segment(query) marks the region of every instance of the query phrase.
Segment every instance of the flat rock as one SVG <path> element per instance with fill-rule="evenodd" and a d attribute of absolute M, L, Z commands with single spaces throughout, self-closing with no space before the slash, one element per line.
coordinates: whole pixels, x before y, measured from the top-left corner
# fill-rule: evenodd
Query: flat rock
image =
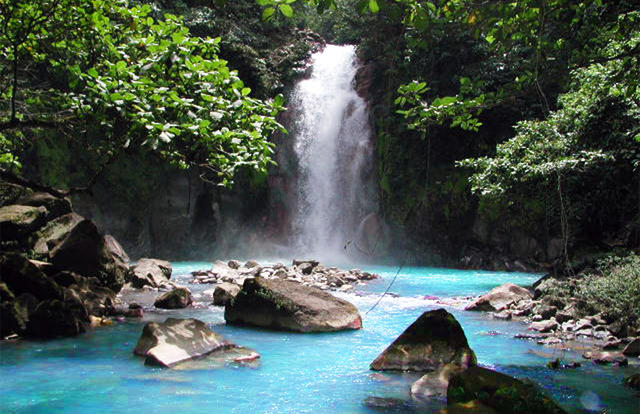
<path fill-rule="evenodd" d="M 463 366 L 476 365 L 476 356 L 469 346 L 464 331 L 454 316 L 442 309 L 425 312 L 412 324 L 369 365 L 372 370 L 426 371 L 438 369 L 449 363 L 454 363 Z"/>
<path fill-rule="evenodd" d="M 546 321 L 533 322 L 530 324 L 529 329 L 537 331 L 543 333 L 550 332 L 558 328 L 558 326 L 559 326 L 557 322 L 553 320 L 544 320 Z"/>
<path fill-rule="evenodd" d="M 227 323 L 252 325 L 261 327 L 302 332 L 322 332 L 357 329 L 362 328 L 362 319 L 356 307 L 352 304 L 317 288 L 285 280 L 257 277 L 246 279 L 242 288 L 234 300 L 225 306 L 225 318 Z"/>
<path fill-rule="evenodd" d="M 146 324 L 134 350 L 134 354 L 146 357 L 145 364 L 156 365 L 171 367 L 179 363 L 207 355 L 215 351 L 234 346 L 233 344 L 226 342 L 222 336 L 213 331 L 203 322 L 196 319 L 186 319 L 168 318 L 164 323 L 151 322 Z"/>
<path fill-rule="evenodd" d="M 529 290 L 511 283 L 507 283 L 493 289 L 488 293 L 475 300 L 472 304 L 466 307 L 465 310 L 476 311 L 501 311 L 513 303 L 522 300 L 531 299 L 533 296 Z"/>

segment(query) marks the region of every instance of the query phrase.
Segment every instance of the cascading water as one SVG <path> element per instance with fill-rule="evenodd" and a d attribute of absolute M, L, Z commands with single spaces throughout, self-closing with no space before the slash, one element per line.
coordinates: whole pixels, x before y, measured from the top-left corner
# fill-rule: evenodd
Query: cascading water
<path fill-rule="evenodd" d="M 376 210 L 376 193 L 375 188 L 372 137 L 366 102 L 358 95 L 354 87 L 355 78 L 358 67 L 354 46 L 327 45 L 322 51 L 313 55 L 311 77 L 298 83 L 292 94 L 290 105 L 295 111 L 296 120 L 292 129 L 294 136 L 294 150 L 298 165 L 295 209 L 293 220 L 293 245 L 296 253 L 333 261 L 347 259 L 353 256 L 352 250 L 358 247 L 350 244 L 355 238 L 359 223 L 369 214 Z"/>

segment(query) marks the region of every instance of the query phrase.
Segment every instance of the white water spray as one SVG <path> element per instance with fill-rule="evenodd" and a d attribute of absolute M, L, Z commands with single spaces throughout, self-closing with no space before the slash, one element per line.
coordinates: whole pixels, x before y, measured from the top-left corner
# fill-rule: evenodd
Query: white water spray
<path fill-rule="evenodd" d="M 314 54 L 311 78 L 298 82 L 292 95 L 290 106 L 295 107 L 296 119 L 293 129 L 295 142 L 294 149 L 298 164 L 297 198 L 293 226 L 293 242 L 296 253 L 332 261 L 348 259 L 357 247 L 351 243 L 355 238 L 358 225 L 365 216 L 376 209 L 376 195 L 373 174 L 373 146 L 366 102 L 357 94 L 354 85 L 358 67 L 354 46 L 343 46 L 327 45 L 323 51 Z"/>

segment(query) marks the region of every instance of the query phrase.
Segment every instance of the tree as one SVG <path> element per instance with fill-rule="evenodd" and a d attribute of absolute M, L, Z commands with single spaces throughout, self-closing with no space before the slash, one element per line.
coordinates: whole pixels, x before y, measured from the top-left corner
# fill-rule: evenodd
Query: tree
<path fill-rule="evenodd" d="M 21 146 L 37 139 L 45 128 L 51 130 L 60 138 L 80 140 L 87 150 L 96 155 L 95 177 L 121 152 L 132 147 L 145 149 L 181 168 L 199 166 L 210 172 L 202 177 L 224 185 L 230 184 L 237 169 L 245 166 L 264 172 L 272 161 L 273 145 L 268 140 L 271 133 L 284 129 L 274 118 L 284 109 L 281 95 L 269 102 L 250 97 L 251 92 L 218 55 L 220 39 L 192 37 L 179 16 L 167 15 L 162 19 L 153 19 L 150 5 L 133 5 L 127 0 L 8 0 L 0 3 L 0 40 L 3 101 L 0 105 L 0 144 L 3 153 L 0 158 L 4 166 L 15 169 L 19 167 L 18 153 Z"/>

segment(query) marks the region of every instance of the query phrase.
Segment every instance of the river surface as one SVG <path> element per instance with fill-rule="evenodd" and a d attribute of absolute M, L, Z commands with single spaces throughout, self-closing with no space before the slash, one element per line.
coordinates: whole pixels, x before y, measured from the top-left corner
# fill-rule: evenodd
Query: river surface
<path fill-rule="evenodd" d="M 365 267 L 380 274 L 382 279 L 358 287 L 355 293 L 339 294 L 360 308 L 365 328 L 358 331 L 324 334 L 299 334 L 225 326 L 222 308 L 208 306 L 210 295 L 202 293 L 213 285 L 189 285 L 199 302 L 196 307 L 184 310 L 147 312 L 143 321 L 129 321 L 93 331 L 75 338 L 38 342 L 0 342 L 0 413 L 201 413 L 361 413 L 374 412 L 362 402 L 369 396 L 396 398 L 408 401 L 402 412 L 435 412 L 438 402 L 433 407 L 410 402 L 409 387 L 420 376 L 411 374 L 376 374 L 368 369 L 370 362 L 424 311 L 442 307 L 433 296 L 447 299 L 481 294 L 507 281 L 530 286 L 540 275 L 427 268 L 403 268 L 390 291 L 399 297 L 387 296 L 366 315 L 393 278 L 397 269 L 388 267 Z M 581 360 L 579 355 L 545 348 L 529 341 L 513 339 L 513 334 L 527 330 L 523 323 L 492 320 L 487 314 L 467 312 L 450 306 L 446 309 L 454 314 L 463 327 L 480 364 L 520 378 L 528 378 L 538 383 L 570 412 L 639 413 L 640 395 L 622 387 L 622 379 L 639 369 L 637 358 L 628 368 L 601 367 L 583 360 L 581 369 L 553 371 L 544 367 L 548 360 L 559 357 L 566 361 Z M 257 366 L 222 366 L 212 360 L 205 360 L 183 369 L 164 369 L 144 366 L 143 360 L 131 353 L 146 321 L 164 320 L 167 316 L 194 317 L 209 323 L 212 328 L 238 344 L 254 348 L 263 356 Z M 186 285 L 190 270 L 210 268 L 207 262 L 174 263 L 174 279 Z"/>

